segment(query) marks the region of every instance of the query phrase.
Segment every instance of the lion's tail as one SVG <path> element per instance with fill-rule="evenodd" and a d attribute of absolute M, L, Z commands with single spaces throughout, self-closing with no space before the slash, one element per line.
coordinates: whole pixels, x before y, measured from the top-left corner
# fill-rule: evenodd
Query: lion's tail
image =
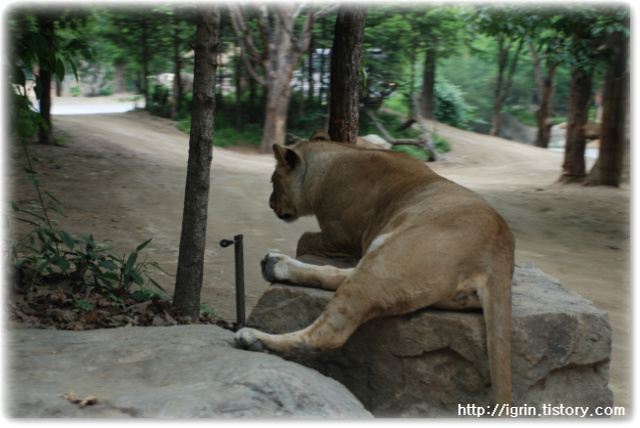
<path fill-rule="evenodd" d="M 495 404 L 500 405 L 511 405 L 512 382 L 511 377 L 511 278 L 513 271 L 512 267 L 502 272 L 496 272 L 489 278 L 480 297 L 485 319 L 490 372 Z"/>

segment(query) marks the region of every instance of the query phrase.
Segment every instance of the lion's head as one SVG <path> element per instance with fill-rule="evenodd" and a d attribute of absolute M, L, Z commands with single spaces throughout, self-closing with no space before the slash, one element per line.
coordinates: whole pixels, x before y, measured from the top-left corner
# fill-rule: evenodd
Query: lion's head
<path fill-rule="evenodd" d="M 303 155 L 294 149 L 286 148 L 279 145 L 274 145 L 273 150 L 277 163 L 276 168 L 272 176 L 271 181 L 273 185 L 273 191 L 269 200 L 269 205 L 278 217 L 284 221 L 291 222 L 302 216 L 313 214 L 307 200 L 304 196 L 303 188 L 306 165 Z M 316 130 L 308 141 L 330 141 L 328 133 L 323 130 Z"/>

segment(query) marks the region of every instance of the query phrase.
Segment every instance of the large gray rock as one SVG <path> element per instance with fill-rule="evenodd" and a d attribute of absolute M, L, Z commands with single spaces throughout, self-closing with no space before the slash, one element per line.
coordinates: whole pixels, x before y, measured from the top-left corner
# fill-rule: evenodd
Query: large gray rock
<path fill-rule="evenodd" d="M 361 326 L 341 349 L 299 362 L 330 376 L 347 386 L 376 417 L 459 417 L 461 408 L 468 405 L 490 409 L 490 382 L 483 316 L 481 312 L 455 312 L 426 309 L 403 316 L 374 319 Z M 556 278 L 548 276 L 531 264 L 516 266 L 513 282 L 512 359 L 513 405 L 536 409 L 540 415 L 551 406 L 590 406 L 589 414 L 597 406 L 612 406 L 613 397 L 608 385 L 611 344 L 611 329 L 607 315 L 581 296 L 562 287 Z M 333 293 L 321 290 L 275 284 L 268 289 L 251 314 L 248 323 L 270 333 L 283 333 L 297 330 L 310 324 L 318 317 Z"/>
<path fill-rule="evenodd" d="M 274 356 L 238 350 L 233 345 L 233 333 L 214 326 L 194 325 L 170 327 L 132 327 L 78 332 L 47 330 L 20 330 L 8 332 L 6 345 L 9 355 L 6 377 L 6 407 L 11 417 L 97 417 L 206 418 L 366 418 L 371 416 L 344 386 L 312 370 Z M 80 399 L 97 396 L 99 403 L 82 407 L 60 396 L 72 392 Z"/>

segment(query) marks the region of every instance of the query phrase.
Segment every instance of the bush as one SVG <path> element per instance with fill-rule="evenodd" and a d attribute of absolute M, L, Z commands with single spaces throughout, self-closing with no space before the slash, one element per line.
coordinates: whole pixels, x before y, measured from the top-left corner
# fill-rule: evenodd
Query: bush
<path fill-rule="evenodd" d="M 442 78 L 436 79 L 435 90 L 435 115 L 437 121 L 462 129 L 468 129 L 467 123 L 476 121 L 472 114 L 474 108 L 466 103 L 464 99 L 464 94 L 461 89 Z"/>

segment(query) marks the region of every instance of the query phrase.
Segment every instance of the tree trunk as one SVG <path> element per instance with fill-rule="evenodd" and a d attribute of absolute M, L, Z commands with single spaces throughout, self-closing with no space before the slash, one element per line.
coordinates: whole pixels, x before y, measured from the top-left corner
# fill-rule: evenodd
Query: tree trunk
<path fill-rule="evenodd" d="M 55 65 L 53 60 L 51 64 L 40 64 L 39 71 L 39 79 L 41 87 L 40 102 L 40 114 L 44 123 L 39 123 L 39 142 L 43 144 L 54 144 L 53 131 L 50 112 L 51 108 L 51 83 L 53 74 L 52 72 Z M 54 21 L 46 12 L 37 15 L 40 33 L 49 45 L 52 43 L 55 29 L 54 25 Z M 53 48 L 50 45 L 51 51 Z"/>
<path fill-rule="evenodd" d="M 555 92 L 553 84 L 555 77 L 557 65 L 547 59 L 546 77 L 542 75 L 542 62 L 538 55 L 534 44 L 530 41 L 529 46 L 534 66 L 534 74 L 536 85 L 536 91 L 539 107 L 536 113 L 537 123 L 537 133 L 535 145 L 538 147 L 547 148 L 549 144 L 552 124 L 551 118 L 553 97 Z"/>
<path fill-rule="evenodd" d="M 277 75 L 273 77 L 273 82 L 268 85 L 263 134 L 261 145 L 261 151 L 264 153 L 271 153 L 273 144 L 284 144 L 286 133 L 286 125 L 287 115 L 290 99 L 290 80 L 287 76 Z"/>
<path fill-rule="evenodd" d="M 540 97 L 540 103 L 539 108 L 536 114 L 538 127 L 536 141 L 535 145 L 543 148 L 547 148 L 549 144 L 551 132 L 551 128 L 553 124 L 551 120 L 551 114 L 554 91 L 553 83 L 555 76 L 557 66 L 555 64 L 549 63 L 547 69 L 547 76 L 543 79 Z"/>
<path fill-rule="evenodd" d="M 148 27 L 146 17 L 142 17 L 141 21 L 142 35 L 141 45 L 142 47 L 142 62 L 143 68 L 142 85 L 142 91 L 144 95 L 145 99 L 145 109 L 149 108 L 149 104 L 148 71 L 149 54 L 148 45 Z"/>
<path fill-rule="evenodd" d="M 219 7 L 216 3 L 210 4 L 198 4 L 197 15 L 197 30 L 194 49 L 195 54 L 192 121 L 190 133 L 188 164 L 181 235 L 173 305 L 182 315 L 195 321 L 199 318 L 200 304 L 200 295 L 203 278 L 203 268 L 206 237 L 208 204 L 210 181 L 210 169 L 212 158 L 212 138 L 214 129 L 216 58 L 218 46 L 220 15 Z"/>
<path fill-rule="evenodd" d="M 431 45 L 426 50 L 423 78 L 423 83 L 421 97 L 421 108 L 422 116 L 427 119 L 435 119 L 435 110 L 434 106 L 435 94 L 435 81 L 436 59 L 436 51 L 435 47 Z"/>
<path fill-rule="evenodd" d="M 307 73 L 308 91 L 307 100 L 309 105 L 313 104 L 315 88 L 314 73 L 314 66 L 313 62 L 314 56 L 314 44 L 315 38 L 312 33 L 311 37 L 308 54 L 307 61 L 308 66 Z"/>
<path fill-rule="evenodd" d="M 175 120 L 181 103 L 181 98 L 182 92 L 180 74 L 181 68 L 180 45 L 179 34 L 178 19 L 174 10 L 173 21 L 174 28 L 173 39 L 173 59 L 174 65 L 173 96 L 173 101 L 171 111 L 171 118 Z"/>
<path fill-rule="evenodd" d="M 588 120 L 588 112 L 591 96 L 592 74 L 586 75 L 575 68 L 572 72 L 569 97 L 569 107 L 566 137 L 565 152 L 561 182 L 581 182 L 585 177 L 585 162 L 584 158 L 585 150 L 585 139 L 584 126 Z"/>
<path fill-rule="evenodd" d="M 286 123 L 291 91 L 290 84 L 294 68 L 290 66 L 290 52 L 292 44 L 291 36 L 293 35 L 293 21 L 285 18 L 288 16 L 293 5 L 289 3 L 276 4 L 275 21 L 273 32 L 273 37 L 270 41 L 269 54 L 269 60 L 267 64 L 266 80 L 267 84 L 267 95 L 264 126 L 261 147 L 262 153 L 271 153 L 273 144 L 284 145 L 286 133 Z"/>
<path fill-rule="evenodd" d="M 125 60 L 121 59 L 116 60 L 114 65 L 115 67 L 115 74 L 114 93 L 122 93 L 126 92 L 125 75 Z"/>
<path fill-rule="evenodd" d="M 628 57 L 628 39 L 617 32 L 609 38 L 607 45 L 615 54 L 606 73 L 603 91 L 602 102 L 603 111 L 602 115 L 600 139 L 600 152 L 596 165 L 590 174 L 589 183 L 594 185 L 599 184 L 619 187 L 622 169 L 625 140 L 626 118 L 626 111 L 628 107 L 628 86 L 626 81 Z"/>
<path fill-rule="evenodd" d="M 341 5 L 338 14 L 336 21 L 331 60 L 330 97 L 330 115 L 328 132 L 332 141 L 343 142 L 347 144 L 356 145 L 359 123 L 360 66 L 362 59 L 362 46 L 364 39 L 364 33 L 367 14 L 367 7 L 360 4 Z"/>
<path fill-rule="evenodd" d="M 234 59 L 235 71 L 235 94 L 236 98 L 235 119 L 235 127 L 238 132 L 242 130 L 243 124 L 243 105 L 242 100 L 243 96 L 242 87 L 242 80 L 243 73 L 242 60 L 241 56 L 237 55 Z"/>
<path fill-rule="evenodd" d="M 505 47 L 503 39 L 499 40 L 499 55 L 498 68 L 499 66 L 498 79 L 494 94 L 494 112 L 490 131 L 490 135 L 494 136 L 498 136 L 500 127 L 500 117 L 503 105 L 505 101 L 512 83 L 512 79 L 516 69 L 517 64 L 524 42 L 524 38 L 520 38 L 506 76 L 504 74 L 508 64 L 509 54 L 513 41 L 512 39 Z"/>

